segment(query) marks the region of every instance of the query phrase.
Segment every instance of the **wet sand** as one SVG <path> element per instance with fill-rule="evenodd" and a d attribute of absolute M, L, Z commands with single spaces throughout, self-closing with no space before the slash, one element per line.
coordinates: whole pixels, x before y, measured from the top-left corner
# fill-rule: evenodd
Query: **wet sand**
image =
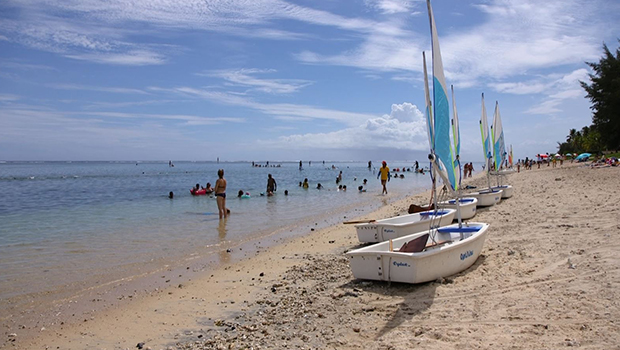
<path fill-rule="evenodd" d="M 514 186 L 514 196 L 493 207 L 479 210 L 473 220 L 491 224 L 482 254 L 471 268 L 443 280 L 419 285 L 353 280 L 344 252 L 358 246 L 354 226 L 338 224 L 260 251 L 250 258 L 227 264 L 206 276 L 196 273 L 189 282 L 174 284 L 180 271 L 162 271 L 160 277 L 167 286 L 150 293 L 129 292 L 122 301 L 80 320 L 71 319 L 70 315 L 60 314 L 44 330 L 36 329 L 34 338 L 26 337 L 17 324 L 5 328 L 0 346 L 18 349 L 134 349 L 139 344 L 152 349 L 262 348 L 405 349 L 413 348 L 552 349 L 576 346 L 589 349 L 620 349 L 620 257 L 620 202 L 620 168 L 589 169 L 573 163 L 560 168 L 544 167 L 509 175 L 508 182 Z M 430 193 L 424 193 L 381 208 L 353 219 L 379 219 L 405 213 L 410 203 L 426 204 Z M 466 184 L 483 186 L 487 178 L 467 179 Z"/>

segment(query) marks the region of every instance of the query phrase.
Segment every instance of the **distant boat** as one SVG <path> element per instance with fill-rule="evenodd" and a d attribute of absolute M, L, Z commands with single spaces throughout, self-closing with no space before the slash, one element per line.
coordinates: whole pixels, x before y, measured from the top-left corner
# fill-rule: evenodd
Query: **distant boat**
<path fill-rule="evenodd" d="M 411 283 L 421 283 L 456 274 L 470 267 L 477 259 L 481 252 L 489 225 L 485 223 L 462 223 L 458 210 L 459 223 L 439 228 L 431 226 L 428 230 L 351 251 L 346 254 L 350 259 L 350 265 L 354 278 Z M 436 29 L 430 1 L 427 0 L 432 42 L 433 82 L 433 104 L 430 103 L 426 72 L 426 62 L 424 54 L 425 91 L 427 99 L 427 124 L 431 153 L 429 157 L 432 165 L 431 179 L 439 175 L 445 185 L 454 194 L 459 187 L 456 170 L 459 158 L 454 155 L 450 134 L 450 119 L 447 92 Z"/>

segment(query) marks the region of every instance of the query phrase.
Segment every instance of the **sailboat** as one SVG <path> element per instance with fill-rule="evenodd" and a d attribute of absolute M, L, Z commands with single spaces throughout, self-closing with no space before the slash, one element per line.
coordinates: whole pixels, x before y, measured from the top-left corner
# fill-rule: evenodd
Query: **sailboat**
<path fill-rule="evenodd" d="M 363 224 L 359 224 L 355 226 L 358 239 L 361 243 L 372 242 L 382 242 L 415 233 L 427 231 L 429 227 L 439 227 L 448 225 L 455 219 L 456 209 L 436 210 L 436 206 L 430 206 L 429 210 Z M 430 147 L 433 148 L 434 138 L 434 122 L 432 115 L 430 100 L 430 94 L 427 87 L 425 90 L 426 104 L 427 128 Z M 426 61 L 424 58 L 424 74 L 425 86 L 428 87 L 428 79 L 426 69 Z M 433 177 L 433 186 L 435 180 Z"/>
<path fill-rule="evenodd" d="M 477 259 L 483 247 L 489 225 L 485 223 L 463 223 L 460 217 L 460 210 L 457 210 L 458 223 L 443 227 L 431 227 L 426 231 L 402 237 L 351 251 L 346 254 L 350 259 L 350 265 L 355 278 L 411 283 L 423 283 L 456 274 L 470 267 Z M 447 93 L 437 34 L 430 1 L 427 0 L 432 42 L 433 82 L 433 106 L 427 101 L 427 125 L 429 132 L 431 171 L 431 178 L 441 177 L 443 184 L 453 192 L 459 191 L 456 170 L 459 161 L 454 155 L 450 135 L 450 120 Z M 429 84 L 425 84 L 426 92 Z"/>
<path fill-rule="evenodd" d="M 505 168 L 507 153 L 505 147 L 503 128 L 500 115 L 498 102 L 496 101 L 493 124 L 491 127 L 491 132 L 493 140 L 493 150 L 495 170 L 490 173 L 497 176 L 497 186 L 492 188 L 496 190 L 502 190 L 502 198 L 510 198 L 513 194 L 513 187 L 509 185 L 505 185 L 501 184 L 502 176 L 515 171 Z"/>
<path fill-rule="evenodd" d="M 451 85 L 453 111 L 452 126 L 454 146 L 456 157 L 456 161 L 459 170 L 458 187 L 458 194 L 456 199 L 452 199 L 440 202 L 439 207 L 455 209 L 460 210 L 460 218 L 464 220 L 475 217 L 478 199 L 474 197 L 462 197 L 460 194 L 460 186 L 461 172 L 459 154 L 460 156 L 460 134 L 458 120 L 458 116 L 454 94 L 454 89 Z M 430 104 L 430 100 L 427 100 L 427 104 Z M 424 74 L 426 75 L 426 68 Z"/>
<path fill-rule="evenodd" d="M 484 100 L 484 94 L 482 94 L 482 109 L 480 123 L 479 121 L 482 140 L 483 152 L 486 162 L 486 168 L 488 188 L 477 192 L 472 192 L 467 195 L 477 198 L 479 207 L 483 207 L 495 205 L 501 201 L 503 190 L 499 189 L 493 189 L 491 185 L 490 175 L 491 171 L 491 164 L 493 161 L 493 156 L 491 152 L 491 136 L 489 132 L 487 116 Z"/>

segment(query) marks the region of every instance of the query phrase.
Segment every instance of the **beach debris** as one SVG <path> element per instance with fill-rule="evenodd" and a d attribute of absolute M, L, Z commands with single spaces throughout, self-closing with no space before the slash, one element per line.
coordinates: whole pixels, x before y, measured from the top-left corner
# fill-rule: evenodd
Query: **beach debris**
<path fill-rule="evenodd" d="M 576 267 L 576 265 L 572 263 L 571 259 L 569 257 L 568 260 L 568 268 L 573 269 L 577 268 Z"/>
<path fill-rule="evenodd" d="M 141 349 L 143 349 L 145 344 L 145 342 L 139 342 L 136 346 L 136 348 Z"/>
<path fill-rule="evenodd" d="M 226 251 L 227 253 L 231 253 L 232 251 L 229 247 Z"/>
<path fill-rule="evenodd" d="M 263 277 L 265 275 L 264 272 L 262 272 L 258 275 L 261 277 Z"/>
<path fill-rule="evenodd" d="M 331 244 L 335 243 L 335 240 L 330 240 L 329 243 Z"/>

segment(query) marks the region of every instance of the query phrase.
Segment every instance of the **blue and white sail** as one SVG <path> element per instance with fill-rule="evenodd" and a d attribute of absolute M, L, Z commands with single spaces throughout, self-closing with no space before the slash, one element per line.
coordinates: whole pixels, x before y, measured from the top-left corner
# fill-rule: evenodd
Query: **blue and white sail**
<path fill-rule="evenodd" d="M 486 109 L 484 99 L 484 92 L 482 95 L 482 110 L 480 122 L 479 121 L 482 140 L 483 149 L 483 153 L 485 161 L 492 157 L 490 137 L 487 116 Z M 486 169 L 489 170 L 491 169 Z"/>
<path fill-rule="evenodd" d="M 499 110 L 498 102 L 496 102 L 493 124 L 491 128 L 492 132 L 493 146 L 493 156 L 495 164 L 495 169 L 498 171 L 502 169 L 505 163 L 506 157 L 507 155 L 505 147 L 504 136 L 500 113 Z"/>
<path fill-rule="evenodd" d="M 433 145 L 431 150 L 435 155 L 440 174 L 445 184 L 451 187 L 452 191 L 458 190 L 458 185 L 456 177 L 456 171 L 454 163 L 455 159 L 453 154 L 452 143 L 450 132 L 451 126 L 449 105 L 446 85 L 438 39 L 434 18 L 429 0 L 427 0 L 432 42 L 433 100 L 433 124 L 434 130 Z"/>

